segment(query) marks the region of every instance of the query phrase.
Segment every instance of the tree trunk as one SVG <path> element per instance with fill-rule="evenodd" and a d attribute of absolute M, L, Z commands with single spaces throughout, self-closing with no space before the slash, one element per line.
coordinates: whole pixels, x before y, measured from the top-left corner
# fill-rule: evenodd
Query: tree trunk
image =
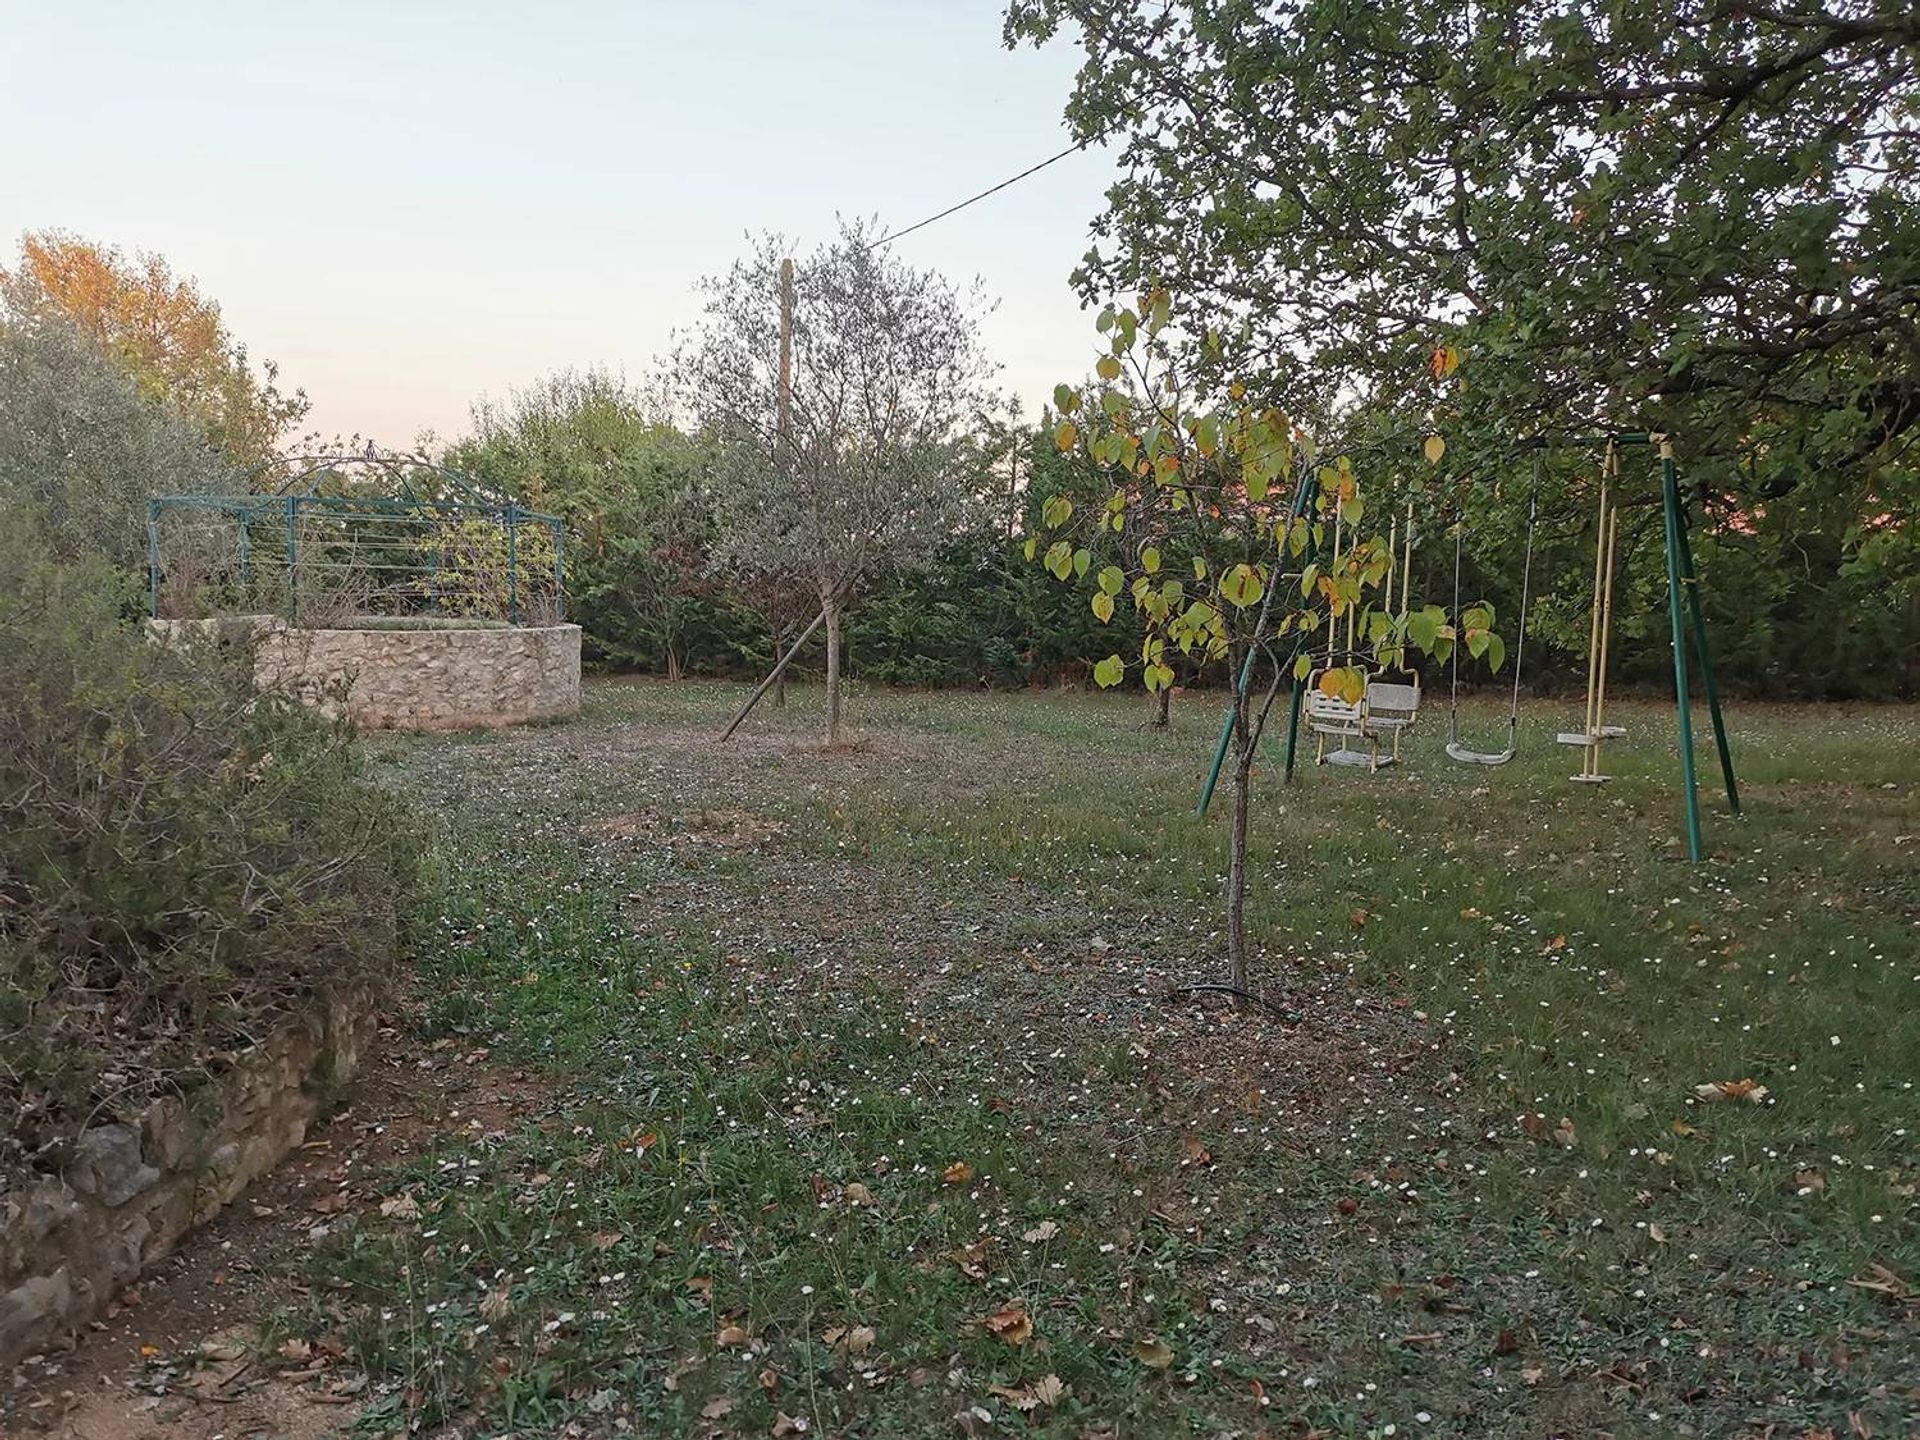
<path fill-rule="evenodd" d="M 826 733 L 828 746 L 838 745 L 841 740 L 841 694 L 840 685 L 841 655 L 840 604 L 837 596 L 829 592 L 823 595 L 826 635 Z"/>
<path fill-rule="evenodd" d="M 1242 743 L 1243 737 L 1236 733 L 1233 782 L 1233 803 L 1226 899 L 1228 948 L 1231 985 L 1242 990 L 1249 990 L 1249 968 L 1244 909 L 1245 900 L 1247 848 L 1253 748 Z M 1236 731 L 1244 727 L 1237 723 Z"/>
<path fill-rule="evenodd" d="M 775 684 L 772 703 L 777 708 L 784 708 L 786 703 L 785 673 L 780 668 L 783 657 L 786 631 L 784 626 L 776 626 L 773 633 L 775 667 L 779 672 Z"/>
<path fill-rule="evenodd" d="M 1172 695 L 1171 686 L 1163 686 L 1154 693 L 1154 707 L 1149 723 L 1151 728 L 1164 730 L 1170 728 L 1170 710 Z"/>
<path fill-rule="evenodd" d="M 682 678 L 683 668 L 679 654 L 673 646 L 669 645 L 666 650 L 667 670 L 667 679 L 671 682 L 677 682 Z"/>

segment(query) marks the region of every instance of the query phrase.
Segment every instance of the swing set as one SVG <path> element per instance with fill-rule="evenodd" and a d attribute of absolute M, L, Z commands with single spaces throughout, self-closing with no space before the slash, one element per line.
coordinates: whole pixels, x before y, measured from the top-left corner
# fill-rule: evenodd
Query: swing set
<path fill-rule="evenodd" d="M 1603 448 L 1590 619 L 1585 713 L 1581 729 L 1557 733 L 1556 742 L 1582 750 L 1581 769 L 1570 780 L 1596 786 L 1611 779 L 1600 770 L 1604 745 L 1625 736 L 1624 728 L 1606 723 L 1606 695 L 1619 521 L 1620 451 L 1631 447 L 1655 450 L 1658 456 L 1668 603 L 1687 847 L 1691 862 L 1704 858 L 1694 753 L 1689 642 L 1696 658 L 1730 811 L 1737 816 L 1741 807 L 1713 666 L 1672 440 L 1659 432 L 1625 432 L 1598 436 L 1534 437 L 1517 448 L 1536 451 L 1533 489 L 1529 495 L 1515 661 L 1504 749 L 1481 751 L 1465 745 L 1459 733 L 1459 645 L 1452 649 L 1447 756 L 1460 764 L 1501 767 L 1515 757 L 1541 469 L 1547 449 Z M 1416 722 L 1420 705 L 1419 675 L 1408 668 L 1370 675 L 1358 702 L 1322 694 L 1315 683 L 1328 666 L 1356 658 L 1354 619 L 1349 615 L 1345 650 L 1340 649 L 1337 627 L 1329 633 L 1327 650 L 1307 676 L 1293 681 L 1285 757 L 1285 779 L 1293 780 L 1303 717 L 1316 740 L 1316 762 L 1378 770 L 1400 760 L 1400 736 Z M 1227 755 L 1238 697 L 1246 694 L 1259 644 L 1247 653 L 1196 811 L 1205 816 Z M 1391 614 L 1393 558 L 1400 560 L 1402 610 L 1408 606 L 1414 526 L 1409 506 L 1402 552 L 1395 557 L 1399 534 L 1390 531 L 1388 584 L 1382 601 Z M 1454 615 L 1460 613 L 1464 519 L 1455 524 Z M 1297 642 L 1288 664 L 1306 652 L 1304 639 Z M 1263 603 L 1256 629 L 1264 633 L 1268 611 Z M 1304 481 L 1293 512 L 1307 503 Z M 1336 521 L 1335 555 L 1343 541 Z"/>

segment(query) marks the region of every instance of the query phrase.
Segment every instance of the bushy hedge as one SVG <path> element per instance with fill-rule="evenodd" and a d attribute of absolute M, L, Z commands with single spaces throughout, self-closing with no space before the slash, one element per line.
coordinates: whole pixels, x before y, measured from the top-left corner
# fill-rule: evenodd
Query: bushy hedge
<path fill-rule="evenodd" d="M 243 647 L 185 655 L 148 642 L 130 616 L 126 578 L 101 557 L 55 566 L 33 533 L 17 526 L 0 536 L 0 1117 L 0 1177 L 88 1122 L 138 1114 L 156 1093 L 187 1088 L 234 1052 L 334 993 L 372 985 L 391 972 L 419 867 L 416 833 L 398 800 L 367 782 L 349 736 L 289 700 L 255 693 Z"/>

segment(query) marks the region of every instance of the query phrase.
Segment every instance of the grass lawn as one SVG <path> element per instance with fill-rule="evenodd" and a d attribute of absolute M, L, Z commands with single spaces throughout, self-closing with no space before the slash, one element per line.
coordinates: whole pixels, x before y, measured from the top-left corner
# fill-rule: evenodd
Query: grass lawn
<path fill-rule="evenodd" d="M 1250 920 L 1273 1013 L 1161 998 L 1170 983 L 1220 977 L 1224 819 L 1191 815 L 1218 716 L 1210 698 L 1183 699 L 1171 735 L 1144 730 L 1140 700 L 1101 696 L 860 693 L 853 750 L 815 749 L 818 692 L 761 714 L 724 750 L 710 740 L 744 686 L 595 682 L 577 723 L 490 735 L 375 739 L 382 766 L 444 823 L 444 896 L 419 955 L 419 1043 L 481 1049 L 552 1079 L 540 1123 L 446 1142 L 388 1180 L 391 1213 L 345 1220 L 295 1265 L 310 1288 L 275 1320 L 276 1332 L 343 1347 L 373 1378 L 363 1429 L 454 1423 L 467 1433 L 1251 1435 L 1895 1435 L 1920 1411 L 1920 953 L 1920 711 L 1736 708 L 1731 721 L 1748 814 L 1736 821 L 1706 788 L 1708 864 L 1683 863 L 1671 709 L 1625 705 L 1608 787 L 1567 784 L 1576 756 L 1550 742 L 1576 707 L 1535 706 L 1508 768 L 1456 768 L 1441 756 L 1445 714 L 1427 716 L 1402 773 L 1313 770 L 1283 789 L 1276 757 L 1258 773 Z M 1697 1084 L 1753 1080 L 1765 1100 L 1700 1101 Z M 1503 717 L 1489 705 L 1467 717 L 1471 734 L 1495 736 Z"/>

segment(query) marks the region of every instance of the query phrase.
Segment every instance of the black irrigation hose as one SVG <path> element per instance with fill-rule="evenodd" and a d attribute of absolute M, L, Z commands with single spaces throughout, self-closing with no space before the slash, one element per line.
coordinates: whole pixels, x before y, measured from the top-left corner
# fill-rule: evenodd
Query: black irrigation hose
<path fill-rule="evenodd" d="M 1232 985 L 1223 983 L 1197 983 L 1173 988 L 1163 994 L 1162 999 L 1171 1002 L 1196 993 L 1214 993 L 1225 994 L 1254 1003 L 1288 1024 L 1297 1023 L 1303 1018 L 1296 1012 L 1287 1010 L 1261 996 Z"/>

